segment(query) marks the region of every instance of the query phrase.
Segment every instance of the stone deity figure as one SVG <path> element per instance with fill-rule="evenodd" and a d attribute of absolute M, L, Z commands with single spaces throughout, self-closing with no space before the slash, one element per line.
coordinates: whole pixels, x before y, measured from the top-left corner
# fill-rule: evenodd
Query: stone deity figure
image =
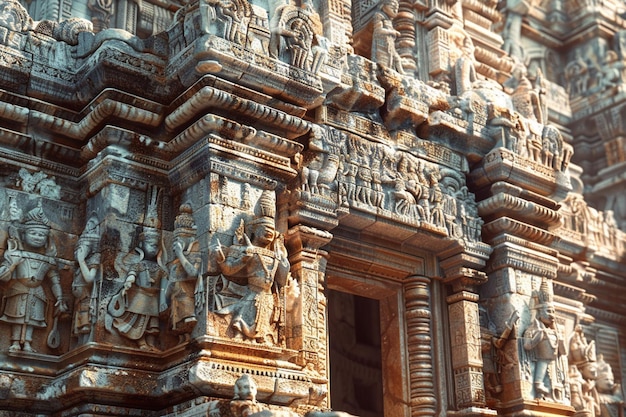
<path fill-rule="evenodd" d="M 596 385 L 600 409 L 600 417 L 624 417 L 624 399 L 621 390 L 621 385 L 615 382 L 612 370 L 611 365 L 604 361 L 603 355 L 598 355 L 597 366 L 597 374 Z"/>
<path fill-rule="evenodd" d="M 79 338 L 79 343 L 82 344 L 88 341 L 92 326 L 92 323 L 95 318 L 95 307 L 94 303 L 97 298 L 97 292 L 94 286 L 100 267 L 100 263 L 99 242 L 100 238 L 99 227 L 99 222 L 97 217 L 93 216 L 88 219 L 85 229 L 79 238 L 74 253 L 78 267 L 75 272 L 72 284 L 72 290 L 75 300 L 74 307 L 73 334 Z"/>
<path fill-rule="evenodd" d="M 46 317 L 46 312 L 49 301 L 43 286 L 44 281 L 48 281 L 55 300 L 55 316 L 68 311 L 67 307 L 63 298 L 60 280 L 56 265 L 56 248 L 50 235 L 51 225 L 40 204 L 27 213 L 26 219 L 18 226 L 17 235 L 8 237 L 4 258 L 0 263 L 0 281 L 5 283 L 3 294 L 3 304 L 1 321 L 11 326 L 9 352 L 21 351 L 32 352 L 33 333 L 35 328 L 47 328 Z"/>
<path fill-rule="evenodd" d="M 516 111 L 529 120 L 537 121 L 541 123 L 544 119 L 544 115 L 542 114 L 543 104 L 540 99 L 538 92 L 528 78 L 528 72 L 526 67 L 521 61 L 517 61 L 512 71 L 512 75 L 503 85 L 506 92 L 511 94 L 512 101 Z"/>
<path fill-rule="evenodd" d="M 481 349 L 483 357 L 483 372 L 485 376 L 485 387 L 490 397 L 498 395 L 503 391 L 503 386 L 500 374 L 503 366 L 508 367 L 514 361 L 505 354 L 504 348 L 508 341 L 515 336 L 517 324 L 519 320 L 519 314 L 517 310 L 513 310 L 511 314 L 504 324 L 504 328 L 500 334 L 496 334 L 496 327 L 489 317 L 489 313 L 482 304 L 479 308 L 479 313 L 481 332 Z"/>
<path fill-rule="evenodd" d="M 197 305 L 202 302 L 202 297 L 197 295 L 203 286 L 200 271 L 201 260 L 199 248 L 199 242 L 196 238 L 196 227 L 192 214 L 191 206 L 187 203 L 180 206 L 179 213 L 175 220 L 174 240 L 172 245 L 175 258 L 170 265 L 169 274 L 170 280 L 166 295 L 170 301 L 170 315 L 172 330 L 179 335 L 179 342 L 187 341 L 192 330 L 197 322 L 195 311 Z"/>
<path fill-rule="evenodd" d="M 159 230 L 151 227 L 144 227 L 140 237 L 140 245 L 135 249 L 137 254 L 130 254 L 124 262 L 128 268 L 123 287 L 109 302 L 108 309 L 110 324 L 115 328 L 126 338 L 136 342 L 139 348 L 143 350 L 155 350 L 154 339 L 159 333 L 159 314 L 167 308 L 164 293 L 168 275 L 165 267 L 161 262 L 161 252 L 159 248 L 161 241 L 161 234 Z"/>
<path fill-rule="evenodd" d="M 248 374 L 244 374 L 237 379 L 234 385 L 234 395 L 232 400 L 216 400 L 209 403 L 207 415 L 210 417 L 262 417 L 268 417 L 276 415 L 269 411 L 263 403 L 258 402 L 256 398 L 257 394 L 257 385 L 253 378 Z M 284 416 L 284 414 L 278 414 L 278 416 Z"/>
<path fill-rule="evenodd" d="M 569 344 L 569 353 L 568 357 L 570 366 L 575 366 L 578 372 L 573 372 L 576 376 L 574 383 L 579 394 L 579 398 L 577 402 L 572 404 L 577 411 L 584 411 L 585 414 L 592 417 L 599 416 L 600 412 L 598 395 L 596 387 L 597 371 L 597 367 L 594 341 L 587 342 L 581 326 L 577 325 L 571 338 Z"/>
<path fill-rule="evenodd" d="M 236 416 L 246 417 L 263 410 L 267 407 L 256 401 L 257 389 L 257 385 L 253 378 L 246 374 L 244 374 L 235 381 L 234 392 L 234 397 L 230 404 L 231 412 Z"/>
<path fill-rule="evenodd" d="M 231 316 L 229 328 L 235 336 L 265 344 L 279 344 L 278 326 L 284 314 L 281 298 L 281 289 L 288 284 L 290 266 L 285 248 L 275 229 L 275 199 L 273 192 L 265 190 L 262 194 L 256 206 L 256 216 L 248 225 L 239 242 L 227 248 L 223 248 L 219 245 L 216 252 L 217 263 L 226 281 L 241 286 L 240 297 L 232 296 L 218 295 L 218 314 Z"/>
<path fill-rule="evenodd" d="M 533 383 L 535 398 L 547 398 L 557 401 L 563 400 L 563 387 L 564 371 L 560 359 L 566 353 L 563 339 L 555 321 L 556 317 L 551 292 L 548 286 L 548 282 L 544 279 L 539 290 L 535 293 L 535 317 L 531 324 L 524 333 L 524 349 L 529 352 L 531 358 L 535 364 L 533 375 Z"/>
<path fill-rule="evenodd" d="M 475 65 L 476 61 L 474 55 L 474 51 L 475 49 L 472 41 L 470 37 L 466 36 L 463 41 L 462 54 L 457 60 L 455 64 L 456 95 L 460 96 L 467 92 L 472 90 L 474 85 L 478 80 Z"/>
<path fill-rule="evenodd" d="M 523 19 L 539 2 L 539 0 L 506 0 L 503 2 L 505 6 L 504 10 L 506 18 L 502 36 L 504 41 L 502 48 L 509 56 L 523 60 L 525 57 L 525 52 L 522 45 L 521 32 L 522 34 L 522 23 Z"/>
<path fill-rule="evenodd" d="M 396 39 L 400 34 L 393 26 L 393 20 L 398 13 L 399 4 L 397 0 L 382 0 L 380 7 L 373 18 L 372 46 L 371 51 L 371 59 L 379 64 L 394 70 L 401 74 L 404 74 L 401 59 L 396 49 L 395 44 Z"/>

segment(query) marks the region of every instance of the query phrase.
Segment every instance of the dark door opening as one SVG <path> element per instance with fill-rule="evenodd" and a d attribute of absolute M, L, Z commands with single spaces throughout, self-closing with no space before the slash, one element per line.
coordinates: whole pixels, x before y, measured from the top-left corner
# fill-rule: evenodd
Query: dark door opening
<path fill-rule="evenodd" d="M 331 408 L 335 410 L 343 411 L 363 417 L 379 417 L 383 415 L 383 374 L 381 354 L 380 302 L 376 300 L 338 291 L 328 290 L 328 306 Z"/>

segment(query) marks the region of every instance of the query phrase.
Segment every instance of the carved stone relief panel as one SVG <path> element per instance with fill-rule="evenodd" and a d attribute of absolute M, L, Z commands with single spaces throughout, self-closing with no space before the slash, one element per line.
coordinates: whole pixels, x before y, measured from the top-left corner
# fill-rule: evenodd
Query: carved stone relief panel
<path fill-rule="evenodd" d="M 473 242 L 480 240 L 481 221 L 477 216 L 477 210 L 473 195 L 468 191 L 464 179 L 453 170 L 427 161 L 411 152 L 400 151 L 386 144 L 371 142 L 358 136 L 326 128 L 316 127 L 317 134 L 310 138 L 308 150 L 304 154 L 303 168 L 301 169 L 300 186 L 304 197 L 316 195 L 341 208 L 377 212 L 381 215 L 409 224 L 417 225 L 441 235 Z"/>

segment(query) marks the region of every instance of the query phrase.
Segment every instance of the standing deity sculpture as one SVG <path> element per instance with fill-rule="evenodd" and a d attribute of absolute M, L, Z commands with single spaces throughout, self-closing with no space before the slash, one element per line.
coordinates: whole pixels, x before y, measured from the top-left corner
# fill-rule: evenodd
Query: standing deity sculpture
<path fill-rule="evenodd" d="M 404 74 L 401 59 L 396 49 L 395 43 L 396 39 L 400 34 L 393 26 L 393 20 L 398 13 L 399 5 L 398 0 L 382 0 L 379 7 L 373 18 L 372 44 L 371 51 L 371 59 L 380 65 L 394 70 L 401 74 Z"/>
<path fill-rule="evenodd" d="M 504 7 L 503 11 L 505 15 L 505 19 L 502 37 L 504 41 L 502 48 L 509 56 L 522 60 L 526 57 L 521 38 L 523 18 L 539 3 L 539 0 L 504 0 Z"/>
<path fill-rule="evenodd" d="M 15 230 L 17 234 L 10 236 L 7 240 L 4 258 L 0 263 L 0 281 L 4 282 L 1 322 L 11 325 L 9 352 L 21 351 L 33 352 L 33 334 L 35 328 L 47 328 L 46 316 L 49 300 L 44 289 L 44 281 L 49 282 L 54 299 L 54 323 L 48 338 L 48 346 L 57 348 L 59 340 L 56 325 L 58 316 L 68 310 L 63 297 L 56 263 L 56 247 L 50 234 L 51 228 L 50 223 L 40 204 L 27 213 L 26 217 Z"/>
<path fill-rule="evenodd" d="M 273 192 L 267 190 L 262 192 L 256 207 L 255 216 L 240 233 L 235 244 L 224 249 L 219 243 L 215 254 L 219 268 L 224 278 L 224 287 L 220 293 L 216 294 L 217 314 L 223 316 L 230 316 L 229 332 L 233 337 L 265 344 L 278 344 L 282 339 L 279 329 L 284 322 L 286 310 L 290 307 L 283 302 L 286 297 L 294 296 L 293 290 L 297 290 L 297 283 L 290 278 L 290 266 L 282 239 L 275 229 L 275 198 Z"/>
<path fill-rule="evenodd" d="M 162 262 L 162 253 L 160 249 L 161 239 L 161 232 L 155 228 L 144 226 L 139 238 L 140 242 L 134 253 L 127 255 L 123 261 L 126 272 L 122 289 L 115 295 L 111 299 L 108 306 L 108 329 L 115 328 L 122 336 L 137 343 L 138 347 L 143 350 L 155 350 L 155 339 L 159 332 L 159 314 L 166 309 L 164 291 L 167 280 L 167 271 Z"/>
<path fill-rule="evenodd" d="M 201 304 L 203 299 L 201 292 L 203 285 L 202 278 L 200 274 L 201 258 L 199 247 L 199 242 L 196 237 L 196 227 L 192 214 L 191 205 L 184 204 L 179 207 L 179 213 L 176 217 L 175 221 L 174 240 L 172 245 L 175 258 L 169 266 L 169 284 L 166 295 L 170 302 L 170 317 L 172 330 L 179 335 L 179 343 L 189 340 L 190 334 L 197 322 L 195 311 L 197 306 Z"/>
<path fill-rule="evenodd" d="M 544 278 L 539 289 L 535 291 L 533 296 L 535 316 L 530 325 L 524 332 L 523 348 L 528 352 L 528 360 L 535 363 L 532 378 L 535 398 L 549 399 L 555 401 L 562 401 L 564 397 L 564 390 L 563 383 L 565 379 L 565 373 L 561 359 L 565 353 L 565 345 L 560 331 L 556 323 L 556 316 L 552 298 L 552 293 L 548 281 Z"/>
<path fill-rule="evenodd" d="M 83 344 L 89 340 L 93 322 L 95 321 L 96 315 L 97 290 L 95 284 L 100 268 L 100 262 L 101 258 L 99 250 L 99 242 L 100 238 L 99 227 L 99 219 L 94 215 L 88 219 L 84 230 L 78 240 L 74 253 L 78 267 L 75 271 L 71 289 L 75 299 L 74 305 L 73 334 L 78 337 L 79 344 Z"/>
<path fill-rule="evenodd" d="M 600 417 L 624 417 L 624 399 L 621 388 L 621 384 L 615 383 L 614 376 L 611 365 L 604 360 L 603 355 L 598 355 L 597 362 L 597 374 L 596 385 L 598 396 L 600 412 Z"/>
<path fill-rule="evenodd" d="M 455 64 L 455 73 L 456 95 L 461 96 L 474 88 L 474 84 L 478 81 L 476 70 L 476 60 L 474 56 L 475 47 L 474 46 L 471 38 L 468 34 L 463 40 L 462 50 L 461 48 L 462 55 L 457 60 Z"/>

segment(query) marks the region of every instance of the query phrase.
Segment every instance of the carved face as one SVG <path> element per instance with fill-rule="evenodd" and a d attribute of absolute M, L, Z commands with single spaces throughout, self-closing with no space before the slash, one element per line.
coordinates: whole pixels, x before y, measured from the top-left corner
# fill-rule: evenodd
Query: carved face
<path fill-rule="evenodd" d="M 159 242 L 159 236 L 152 234 L 147 234 L 144 238 L 144 240 L 142 244 L 142 248 L 144 252 L 146 258 L 154 258 L 158 254 Z"/>
<path fill-rule="evenodd" d="M 274 241 L 276 234 L 275 227 L 268 222 L 263 222 L 256 225 L 254 229 L 254 239 L 253 243 L 259 246 L 265 247 Z"/>
<path fill-rule="evenodd" d="M 34 248 L 41 248 L 45 246 L 47 242 L 49 234 L 49 230 L 44 228 L 27 228 L 24 234 L 24 239 L 26 244 Z"/>
<path fill-rule="evenodd" d="M 602 393 L 609 393 L 613 391 L 615 385 L 614 376 L 611 369 L 609 368 L 598 373 L 596 381 L 597 390 Z"/>
<path fill-rule="evenodd" d="M 237 380 L 236 385 L 236 394 L 239 400 L 249 400 L 253 401 L 256 399 L 257 391 L 257 387 L 255 383 L 248 377 L 242 377 Z"/>
<path fill-rule="evenodd" d="M 398 12 L 399 8 L 399 5 L 398 1 L 394 0 L 385 0 L 384 5 L 383 3 L 382 9 L 388 16 L 392 18 L 396 16 Z"/>
<path fill-rule="evenodd" d="M 555 317 L 555 310 L 553 306 L 549 305 L 545 306 L 543 306 L 539 311 L 539 320 L 545 325 L 550 328 L 554 327 Z"/>
<path fill-rule="evenodd" d="M 596 380 L 597 376 L 597 366 L 595 362 L 590 362 L 583 366 L 581 372 L 585 380 Z"/>

